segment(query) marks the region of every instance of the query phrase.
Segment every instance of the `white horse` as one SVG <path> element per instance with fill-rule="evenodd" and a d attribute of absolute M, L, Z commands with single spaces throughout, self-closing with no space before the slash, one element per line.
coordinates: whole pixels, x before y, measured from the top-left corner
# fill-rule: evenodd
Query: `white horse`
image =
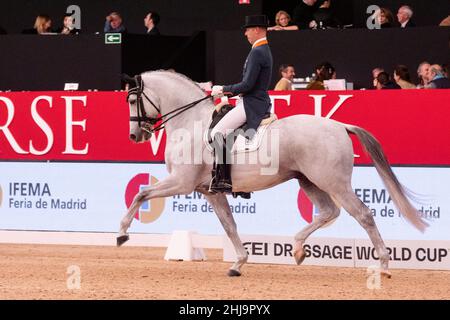
<path fill-rule="evenodd" d="M 395 176 L 377 140 L 364 129 L 332 120 L 308 115 L 296 115 L 273 122 L 267 131 L 279 130 L 279 164 L 278 173 L 271 175 L 261 175 L 261 164 L 239 164 L 232 167 L 233 192 L 250 192 L 266 189 L 292 179 L 297 179 L 301 187 L 319 210 L 319 217 L 295 235 L 294 257 L 298 265 L 306 258 L 303 244 L 310 234 L 328 222 L 338 217 L 341 206 L 356 219 L 368 234 L 380 258 L 381 273 L 390 278 L 388 267 L 389 255 L 369 209 L 354 193 L 351 184 L 354 153 L 349 133 L 356 135 L 371 157 L 394 203 L 403 216 L 417 228 L 423 232 L 427 226 L 405 195 L 404 189 Z M 127 232 L 133 219 L 133 215 L 143 202 L 154 198 L 201 192 L 212 206 L 237 253 L 237 260 L 228 271 L 229 276 L 241 276 L 241 267 L 246 263 L 248 255 L 239 237 L 236 225 L 225 194 L 208 194 L 208 187 L 211 179 L 212 155 L 203 142 L 194 131 L 201 127 L 201 133 L 207 130 L 214 108 L 213 102 L 197 84 L 181 74 L 165 71 L 154 71 L 145 73 L 138 77 L 125 79 L 132 84 L 127 97 L 130 108 L 130 139 L 139 142 L 149 139 L 152 132 L 160 128 L 154 128 L 156 121 L 163 119 L 167 136 L 167 142 L 165 152 L 165 161 L 169 174 L 167 178 L 137 194 L 121 222 L 117 245 L 119 246 L 129 239 Z M 187 142 L 203 152 L 203 160 L 199 163 L 180 163 L 178 156 Z M 189 140 L 180 139 L 178 129 L 184 130 Z"/>

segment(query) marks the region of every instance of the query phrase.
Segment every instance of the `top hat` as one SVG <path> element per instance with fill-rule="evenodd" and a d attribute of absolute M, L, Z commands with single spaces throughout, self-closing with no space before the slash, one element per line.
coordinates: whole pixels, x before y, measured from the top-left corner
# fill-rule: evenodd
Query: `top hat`
<path fill-rule="evenodd" d="M 267 28 L 269 26 L 268 19 L 266 15 L 254 15 L 250 16 L 246 16 L 245 19 L 245 25 L 241 28 L 245 29 L 251 27 L 263 27 Z"/>

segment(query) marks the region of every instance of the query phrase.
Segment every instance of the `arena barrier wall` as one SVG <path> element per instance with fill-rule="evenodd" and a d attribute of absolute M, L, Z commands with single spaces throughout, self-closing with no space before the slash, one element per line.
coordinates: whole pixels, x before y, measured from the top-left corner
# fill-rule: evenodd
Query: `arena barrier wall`
<path fill-rule="evenodd" d="M 117 232 L 120 220 L 137 191 L 165 178 L 168 174 L 162 161 L 165 141 L 164 133 L 157 134 L 151 142 L 137 145 L 128 141 L 128 109 L 123 92 L 28 92 L 28 93 L 0 93 L 0 226 L 2 242 L 7 242 L 7 232 L 30 231 L 100 233 L 110 234 Z M 314 114 L 361 126 L 372 132 L 380 141 L 394 166 L 394 170 L 402 183 L 419 195 L 420 201 L 414 203 L 431 225 L 423 235 L 400 216 L 376 172 L 356 141 L 353 186 L 360 199 L 370 207 L 383 237 L 403 254 L 412 256 L 426 252 L 436 252 L 441 259 L 433 261 L 433 256 L 425 262 L 394 264 L 400 267 L 450 269 L 448 258 L 450 219 L 450 201 L 448 195 L 450 176 L 450 151 L 448 147 L 449 90 L 414 91 L 370 91 L 316 92 L 312 91 L 272 92 L 274 110 L 280 118 L 299 113 Z M 252 237 L 245 242 L 275 242 L 288 243 L 295 233 L 313 221 L 317 213 L 316 209 L 300 189 L 297 182 L 290 181 L 271 189 L 254 193 L 251 200 L 229 199 L 240 233 Z M 224 231 L 202 194 L 194 193 L 189 195 L 155 199 L 143 204 L 136 216 L 130 231 L 139 235 L 169 234 L 176 230 L 195 230 L 202 235 L 221 236 Z M 312 240 L 333 245 L 335 239 L 340 239 L 353 249 L 368 239 L 364 231 L 347 213 L 343 212 L 338 219 L 316 232 Z M 323 257 L 323 264 L 339 265 L 343 262 Z M 279 260 L 269 258 L 264 263 L 285 263 L 283 259 Z M 359 261 L 352 255 L 353 266 L 363 266 Z M 224 256 L 229 258 L 230 254 L 227 248 Z M 166 238 L 156 243 L 166 243 Z M 305 262 L 315 263 L 311 258 Z"/>

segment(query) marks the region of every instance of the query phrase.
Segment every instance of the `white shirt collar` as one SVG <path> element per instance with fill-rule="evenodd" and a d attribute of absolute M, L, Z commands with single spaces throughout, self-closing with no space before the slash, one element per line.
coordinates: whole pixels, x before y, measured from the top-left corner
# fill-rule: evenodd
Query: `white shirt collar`
<path fill-rule="evenodd" d="M 264 37 L 263 38 L 256 40 L 252 46 L 252 48 L 253 48 L 259 44 L 260 42 L 267 41 L 267 39 L 268 38 Z"/>
<path fill-rule="evenodd" d="M 401 25 L 402 28 L 405 28 L 406 24 L 410 21 L 408 20 L 403 23 Z"/>

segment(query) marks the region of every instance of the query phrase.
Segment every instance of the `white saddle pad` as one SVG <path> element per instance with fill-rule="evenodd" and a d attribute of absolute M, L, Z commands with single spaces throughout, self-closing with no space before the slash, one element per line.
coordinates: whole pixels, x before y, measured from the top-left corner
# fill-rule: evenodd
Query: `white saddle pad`
<path fill-rule="evenodd" d="M 256 133 L 250 141 L 245 137 L 243 135 L 239 135 L 236 139 L 235 143 L 233 145 L 231 152 L 233 154 L 241 153 L 246 152 L 250 152 L 258 150 L 261 144 L 269 126 L 276 120 L 274 118 L 270 123 L 261 125 L 258 128 Z M 213 148 L 208 142 L 208 130 L 206 130 L 204 134 L 204 142 L 207 148 L 211 152 L 213 152 Z"/>

